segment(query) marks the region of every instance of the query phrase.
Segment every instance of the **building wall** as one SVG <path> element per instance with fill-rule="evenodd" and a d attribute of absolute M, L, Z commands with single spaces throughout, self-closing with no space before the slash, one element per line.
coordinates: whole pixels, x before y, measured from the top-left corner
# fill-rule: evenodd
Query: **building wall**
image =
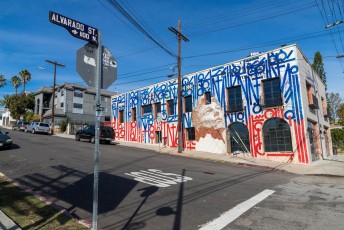
<path fill-rule="evenodd" d="M 229 127 L 233 124 L 242 123 L 249 132 L 249 150 L 253 157 L 284 161 L 292 161 L 306 164 L 310 162 L 310 156 L 306 133 L 306 122 L 308 117 L 305 117 L 304 108 L 304 93 L 301 89 L 307 72 L 310 68 L 308 64 L 299 60 L 304 58 L 296 45 L 292 45 L 261 54 L 194 73 L 183 77 L 182 82 L 182 97 L 192 96 L 192 112 L 183 113 L 183 130 L 184 148 L 189 150 L 204 151 L 215 153 L 227 153 L 230 149 L 229 132 Z M 112 122 L 114 127 L 116 139 L 151 144 L 157 143 L 158 135 L 160 130 L 163 142 L 167 147 L 177 148 L 177 113 L 170 115 L 167 106 L 168 100 L 173 100 L 174 109 L 177 110 L 177 80 L 170 80 L 118 95 L 112 98 L 112 107 L 113 113 Z M 264 151 L 263 127 L 270 118 L 281 118 L 289 125 L 292 144 L 292 151 L 274 152 L 268 152 Z M 264 106 L 263 80 L 279 77 L 283 104 L 279 106 L 269 107 Z M 242 111 L 234 112 L 228 112 L 228 87 L 241 86 L 243 105 Z M 155 116 L 154 105 L 152 113 L 142 114 L 142 106 L 156 103 L 161 102 L 161 116 Z M 195 127 L 195 140 L 187 140 L 186 129 Z M 205 92 L 211 92 L 211 104 L 205 105 Z M 137 119 L 133 119 L 132 109 L 135 108 Z M 123 122 L 120 121 L 123 112 Z M 323 125 L 324 121 L 320 120 L 320 124 Z M 299 63 L 303 64 L 301 69 Z"/>
<path fill-rule="evenodd" d="M 300 82 L 301 86 L 302 100 L 304 103 L 305 124 L 305 129 L 308 149 L 310 157 L 313 161 L 321 158 L 325 158 L 330 155 L 332 155 L 332 145 L 329 121 L 327 117 L 326 96 L 325 86 L 322 80 L 317 75 L 312 68 L 307 62 L 300 51 L 301 50 L 297 50 L 299 56 L 298 61 L 299 71 L 303 77 Z M 308 94 L 306 84 L 310 84 L 312 93 L 317 97 L 318 101 L 318 109 L 312 109 L 309 105 L 308 98 Z M 312 122 L 315 126 L 316 130 L 313 138 L 315 143 L 314 149 L 311 148 L 310 138 L 309 136 L 310 134 L 307 128 L 307 123 Z"/>

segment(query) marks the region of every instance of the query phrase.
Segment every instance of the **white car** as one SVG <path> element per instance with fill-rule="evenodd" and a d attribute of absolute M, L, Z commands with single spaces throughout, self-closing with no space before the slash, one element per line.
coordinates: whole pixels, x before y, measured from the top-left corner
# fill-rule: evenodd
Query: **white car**
<path fill-rule="evenodd" d="M 34 134 L 35 133 L 41 133 L 50 134 L 50 127 L 48 123 L 40 122 L 31 122 L 30 124 L 26 126 L 25 131 L 26 132 L 30 132 Z"/>

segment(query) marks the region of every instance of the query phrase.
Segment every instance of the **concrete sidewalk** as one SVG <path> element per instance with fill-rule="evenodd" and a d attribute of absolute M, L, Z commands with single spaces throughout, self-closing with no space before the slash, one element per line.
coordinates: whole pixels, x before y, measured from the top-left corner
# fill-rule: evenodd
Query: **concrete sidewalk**
<path fill-rule="evenodd" d="M 0 230 L 21 230 L 21 228 L 15 223 L 6 215 L 0 210 Z"/>
<path fill-rule="evenodd" d="M 157 144 L 145 144 L 122 141 L 115 141 L 114 144 L 124 146 L 143 149 L 147 149 L 165 154 L 176 155 L 176 156 L 193 158 L 214 161 L 218 162 L 229 163 L 247 166 L 254 166 L 269 169 L 281 170 L 289 172 L 296 174 L 305 175 L 316 175 L 337 176 L 344 177 L 344 154 L 340 154 L 331 156 L 328 159 L 324 160 L 321 159 L 313 162 L 309 165 L 298 164 L 285 162 L 286 163 L 280 162 L 272 161 L 253 158 L 246 155 L 240 154 L 236 156 L 224 154 L 217 154 L 204 152 L 183 150 L 183 153 L 177 153 L 177 148 L 168 148 L 161 146 Z M 74 135 L 59 134 L 55 134 L 55 136 L 74 139 Z"/>

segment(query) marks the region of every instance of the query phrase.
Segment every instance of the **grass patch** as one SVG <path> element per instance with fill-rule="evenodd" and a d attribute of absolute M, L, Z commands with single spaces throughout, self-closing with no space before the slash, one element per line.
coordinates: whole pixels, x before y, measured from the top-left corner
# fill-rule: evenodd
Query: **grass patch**
<path fill-rule="evenodd" d="M 71 230 L 80 229 L 80 230 L 89 228 L 77 223 L 67 216 L 28 193 L 19 188 L 11 183 L 0 177 L 0 209 L 23 229 L 25 230 L 30 229 L 30 230 L 39 229 L 47 229 L 51 230 L 56 229 Z"/>

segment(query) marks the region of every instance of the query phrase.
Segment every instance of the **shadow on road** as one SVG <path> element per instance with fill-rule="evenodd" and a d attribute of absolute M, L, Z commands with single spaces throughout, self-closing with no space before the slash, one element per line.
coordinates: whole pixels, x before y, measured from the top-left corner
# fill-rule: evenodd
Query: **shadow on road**
<path fill-rule="evenodd" d="M 47 194 L 51 196 L 67 203 L 69 207 L 64 207 L 69 211 L 78 208 L 82 209 L 92 214 L 93 196 L 93 173 L 89 174 L 61 165 L 52 166 L 57 172 L 53 174 L 59 176 L 48 176 L 42 173 L 35 173 L 16 179 L 17 182 L 43 195 Z M 99 172 L 99 188 L 98 213 L 101 214 L 114 210 L 138 183 L 137 181 L 132 180 L 103 172 Z"/>

